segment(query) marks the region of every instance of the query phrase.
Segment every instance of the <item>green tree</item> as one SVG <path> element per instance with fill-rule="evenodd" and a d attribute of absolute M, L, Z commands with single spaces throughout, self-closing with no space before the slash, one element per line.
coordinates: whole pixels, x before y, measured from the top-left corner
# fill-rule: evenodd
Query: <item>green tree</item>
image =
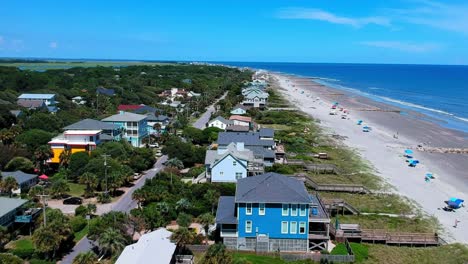
<path fill-rule="evenodd" d="M 188 228 L 192 222 L 193 218 L 191 215 L 187 214 L 182 212 L 183 213 L 180 213 L 177 219 L 177 223 L 179 226 L 180 227 L 186 227 Z"/>
<path fill-rule="evenodd" d="M 97 255 L 94 252 L 90 251 L 86 251 L 88 252 L 83 252 L 78 254 L 73 260 L 73 264 L 93 264 L 98 263 L 98 259 Z"/>
<path fill-rule="evenodd" d="M 214 214 L 214 209 L 216 205 L 219 198 L 219 193 L 212 189 L 209 189 L 203 196 L 203 198 L 209 202 L 211 206 L 211 214 Z"/>
<path fill-rule="evenodd" d="M 180 211 L 184 211 L 187 210 L 193 206 L 187 198 L 180 198 L 176 203 L 176 210 Z"/>
<path fill-rule="evenodd" d="M 70 162 L 71 154 L 72 154 L 70 149 L 65 149 L 60 155 L 59 160 L 59 164 L 61 167 L 68 168 L 68 166 Z"/>
<path fill-rule="evenodd" d="M 1 180 L 0 187 L 2 191 L 8 193 L 10 198 L 12 197 L 12 191 L 19 188 L 19 186 L 15 178 L 8 176 Z"/>
<path fill-rule="evenodd" d="M 96 175 L 92 173 L 86 172 L 80 176 L 79 179 L 79 183 L 87 185 L 86 186 L 84 197 L 90 197 L 94 196 L 94 192 L 96 189 L 98 185 L 98 179 Z"/>
<path fill-rule="evenodd" d="M 225 245 L 220 243 L 216 243 L 218 244 L 211 245 L 206 252 L 204 257 L 202 263 L 207 264 L 232 264 L 233 262 L 232 256 L 226 249 Z"/>
<path fill-rule="evenodd" d="M 69 163 L 69 167 L 68 167 L 71 173 L 71 175 L 70 175 L 72 179 L 75 179 L 85 171 L 86 166 L 89 162 L 90 158 L 88 153 L 86 152 L 78 152 L 71 154 Z"/>
<path fill-rule="evenodd" d="M 63 197 L 63 195 L 70 191 L 70 188 L 68 182 L 64 179 L 57 179 L 52 182 L 50 189 L 50 193 L 52 196 L 53 197 L 58 198 Z"/>
<path fill-rule="evenodd" d="M 184 168 L 183 162 L 177 158 L 173 158 L 166 161 L 165 165 L 166 167 L 179 170 Z M 171 179 L 171 185 L 172 183 L 172 179 L 173 175 L 171 171 L 170 173 Z"/>
<path fill-rule="evenodd" d="M 15 157 L 6 164 L 5 169 L 5 170 L 10 171 L 14 171 L 19 170 L 25 172 L 32 172 L 34 169 L 34 164 L 28 159 L 24 157 Z"/>
<path fill-rule="evenodd" d="M 40 169 L 41 172 L 43 172 L 46 165 L 46 161 L 52 157 L 53 157 L 53 153 L 48 145 L 43 145 L 39 147 L 34 151 L 34 160 L 35 160 L 37 165 Z"/>
<path fill-rule="evenodd" d="M 208 234 L 210 225 L 214 224 L 214 216 L 210 213 L 204 213 L 198 217 L 198 220 L 203 227 L 205 232 L 205 236 L 208 237 Z"/>
<path fill-rule="evenodd" d="M 37 251 L 45 254 L 53 259 L 62 242 L 62 239 L 59 233 L 55 232 L 50 226 L 48 227 L 41 227 L 37 229 L 34 233 L 32 237 L 33 242 Z"/>
<path fill-rule="evenodd" d="M 27 130 L 17 136 L 15 140 L 16 144 L 26 147 L 27 150 L 32 153 L 39 147 L 43 145 L 45 145 L 52 139 L 53 135 L 53 134 L 43 130 L 39 129 L 30 129 L 32 130 Z"/>
<path fill-rule="evenodd" d="M 179 247 L 184 248 L 185 248 L 185 245 L 192 243 L 193 240 L 195 236 L 195 234 L 186 227 L 179 227 L 178 229 L 173 232 L 171 236 L 171 240 L 175 241 L 175 242 Z"/>
<path fill-rule="evenodd" d="M 48 194 L 48 190 L 43 187 L 44 186 L 39 185 L 35 185 L 29 189 L 28 195 L 33 201 L 38 202 L 39 202 L 39 198 L 38 195 L 44 194 Z"/>
<path fill-rule="evenodd" d="M 24 262 L 22 259 L 15 255 L 8 253 L 0 253 L 0 264 L 23 264 Z"/>
<path fill-rule="evenodd" d="M 0 252 L 4 250 L 4 246 L 10 241 L 10 233 L 9 233 L 7 228 L 3 226 L 0 226 Z"/>
<path fill-rule="evenodd" d="M 116 255 L 120 253 L 124 248 L 125 247 L 127 242 L 124 236 L 117 230 L 112 228 L 108 228 L 102 233 L 98 239 L 99 246 L 102 254 L 107 255 Z"/>

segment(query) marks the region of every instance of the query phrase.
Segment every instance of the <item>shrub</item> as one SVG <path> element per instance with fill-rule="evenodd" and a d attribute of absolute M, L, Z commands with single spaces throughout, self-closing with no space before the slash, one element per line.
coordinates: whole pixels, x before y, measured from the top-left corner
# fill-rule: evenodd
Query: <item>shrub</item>
<path fill-rule="evenodd" d="M 79 205 L 75 210 L 75 216 L 85 216 L 87 211 L 86 207 L 83 205 Z"/>
<path fill-rule="evenodd" d="M 0 263 L 3 264 L 3 263 L 8 264 L 22 264 L 23 262 L 23 260 L 17 256 L 13 255 L 14 254 L 4 253 L 0 253 Z"/>
<path fill-rule="evenodd" d="M 100 203 L 104 203 L 102 204 L 109 203 L 111 202 L 111 198 L 109 194 L 101 193 L 100 193 L 97 198 L 97 201 Z"/>
<path fill-rule="evenodd" d="M 32 162 L 28 159 L 23 157 L 15 157 L 6 164 L 5 169 L 8 171 L 13 171 L 20 170 L 24 172 L 31 172 L 34 170 L 34 166 Z"/>
<path fill-rule="evenodd" d="M 82 230 L 86 225 L 87 223 L 85 218 L 81 216 L 77 216 L 73 218 L 71 218 L 70 223 L 71 227 L 73 231 L 74 232 L 78 232 Z"/>
<path fill-rule="evenodd" d="M 13 254 L 18 257 L 23 259 L 27 259 L 31 258 L 35 251 L 35 249 L 33 248 L 17 248 L 19 249 L 14 249 L 10 251 Z"/>
<path fill-rule="evenodd" d="M 32 259 L 28 262 L 31 264 L 54 264 L 55 262 L 45 260 L 39 259 Z"/>

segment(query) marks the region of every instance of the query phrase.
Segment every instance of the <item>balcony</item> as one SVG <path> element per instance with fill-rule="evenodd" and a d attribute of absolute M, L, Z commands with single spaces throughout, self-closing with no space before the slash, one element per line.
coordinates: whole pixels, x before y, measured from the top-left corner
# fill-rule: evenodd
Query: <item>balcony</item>
<path fill-rule="evenodd" d="M 326 231 L 310 231 L 308 235 L 308 238 L 311 239 L 328 239 L 329 237 L 328 232 Z"/>
<path fill-rule="evenodd" d="M 222 237 L 238 237 L 238 234 L 237 229 L 229 229 L 223 228 L 222 230 L 221 228 L 220 235 Z"/>

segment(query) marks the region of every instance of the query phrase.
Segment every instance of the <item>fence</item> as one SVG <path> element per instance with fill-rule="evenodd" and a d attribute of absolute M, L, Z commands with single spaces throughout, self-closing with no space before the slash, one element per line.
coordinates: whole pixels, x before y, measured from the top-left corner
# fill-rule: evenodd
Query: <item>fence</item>
<path fill-rule="evenodd" d="M 187 248 L 193 252 L 204 252 L 208 250 L 209 246 L 210 245 L 186 245 L 186 249 Z"/>

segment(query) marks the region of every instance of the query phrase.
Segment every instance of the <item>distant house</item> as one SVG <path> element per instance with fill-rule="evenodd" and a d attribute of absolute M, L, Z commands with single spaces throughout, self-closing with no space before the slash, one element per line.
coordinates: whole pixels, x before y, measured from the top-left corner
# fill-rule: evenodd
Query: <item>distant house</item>
<path fill-rule="evenodd" d="M 25 173 L 19 170 L 11 172 L 3 171 L 2 170 L 1 174 L 3 178 L 9 177 L 13 177 L 19 185 L 19 189 L 28 189 L 37 184 L 38 180 L 38 175 Z"/>
<path fill-rule="evenodd" d="M 205 159 L 206 173 L 207 178 L 212 180 L 210 182 L 235 182 L 239 179 L 258 174 L 263 172 L 263 160 L 255 159 L 254 153 L 250 149 L 245 149 L 243 143 L 231 143 L 226 148 L 214 150 L 207 150 Z"/>
<path fill-rule="evenodd" d="M 65 131 L 70 130 L 80 130 L 85 131 L 90 130 L 94 131 L 97 130 L 101 130 L 100 140 L 103 142 L 110 141 L 116 141 L 120 140 L 122 132 L 119 125 L 114 124 L 101 121 L 92 119 L 84 119 L 63 128 Z"/>
<path fill-rule="evenodd" d="M 269 94 L 260 90 L 250 90 L 244 94 L 244 99 L 242 103 L 245 106 L 251 106 L 256 108 L 260 108 L 265 107 L 269 96 Z"/>
<path fill-rule="evenodd" d="M 21 94 L 18 98 L 18 100 L 31 101 L 40 101 L 44 102 L 46 106 L 52 106 L 56 104 L 55 97 L 57 96 L 54 94 Z"/>
<path fill-rule="evenodd" d="M 122 134 L 122 138 L 126 139 L 128 141 L 135 147 L 139 147 L 143 145 L 142 140 L 148 136 L 147 121 L 147 116 L 143 115 L 120 111 L 120 113 L 106 118 L 102 119 L 103 122 L 110 123 L 117 125 L 123 130 Z"/>
<path fill-rule="evenodd" d="M 78 105 L 82 105 L 86 104 L 86 100 L 84 100 L 84 98 L 80 96 L 77 96 L 72 98 L 72 102 Z"/>
<path fill-rule="evenodd" d="M 303 182 L 277 173 L 268 173 L 256 176 L 238 179 L 235 196 L 220 196 L 216 218 L 216 223 L 219 229 L 221 238 L 226 247 L 233 250 L 276 252 L 308 252 L 312 250 L 326 250 L 329 239 L 329 229 L 330 219 L 323 205 L 316 195 L 309 194 Z"/>
<path fill-rule="evenodd" d="M 19 99 L 16 104 L 27 109 L 32 110 L 48 110 L 47 107 L 47 106 L 44 101 L 36 100 L 29 100 Z"/>
<path fill-rule="evenodd" d="M 142 107 L 144 105 L 128 105 L 122 104 L 118 106 L 117 110 L 120 111 L 133 111 L 138 109 Z"/>
<path fill-rule="evenodd" d="M 227 132 L 248 132 L 250 131 L 250 127 L 246 126 L 234 125 L 230 125 L 232 126 L 228 126 L 226 129 Z"/>
<path fill-rule="evenodd" d="M 27 200 L 22 199 L 12 198 L 0 197 L 0 226 L 7 227 L 8 227 L 13 224 L 18 211 L 22 206 L 28 202 Z"/>
<path fill-rule="evenodd" d="M 232 109 L 230 113 L 234 115 L 243 115 L 247 113 L 247 107 L 242 105 L 238 105 L 236 106 Z"/>
<path fill-rule="evenodd" d="M 264 160 L 264 166 L 270 166 L 274 164 L 275 158 L 275 144 L 274 140 L 270 139 L 262 139 L 260 132 L 220 132 L 218 135 L 218 139 L 217 143 L 219 148 L 226 148 L 231 143 L 236 143 L 243 142 L 245 147 L 246 148 L 253 151 L 255 156 Z"/>
<path fill-rule="evenodd" d="M 113 89 L 108 89 L 103 87 L 99 87 L 96 89 L 96 93 L 99 95 L 100 93 L 100 95 L 113 96 L 115 95 L 115 90 Z"/>
<path fill-rule="evenodd" d="M 14 118 L 18 118 L 23 115 L 23 112 L 20 110 L 10 110 L 10 113 L 14 116 L 16 117 Z"/>
<path fill-rule="evenodd" d="M 229 126 L 230 126 L 234 123 L 233 122 L 224 118 L 220 116 L 217 116 L 217 117 L 211 120 L 207 123 L 207 127 L 215 127 L 224 130 Z"/>
<path fill-rule="evenodd" d="M 120 255 L 115 263 L 118 264 L 130 264 L 128 263 L 137 264 L 155 263 L 166 264 L 171 264 L 176 263 L 176 257 L 177 247 L 176 243 L 172 242 L 170 238 L 173 233 L 163 228 L 159 228 L 159 229 L 143 235 L 139 239 L 136 243 L 126 246 L 122 253 Z M 185 263 L 191 263 L 190 261 Z"/>
<path fill-rule="evenodd" d="M 161 129 L 159 132 L 160 133 L 165 131 L 166 127 L 169 123 L 170 122 L 170 118 L 168 116 L 164 115 L 156 115 L 152 113 L 148 114 L 147 115 L 147 121 L 148 133 L 150 134 L 154 134 L 159 133 L 154 128 L 155 124 L 159 124 L 161 128 Z"/>
<path fill-rule="evenodd" d="M 233 122 L 233 125 L 243 126 L 250 127 L 252 126 L 252 118 L 250 117 L 243 116 L 237 115 L 234 115 L 230 116 L 229 120 Z"/>
<path fill-rule="evenodd" d="M 189 91 L 187 94 L 188 97 L 200 97 L 201 95 L 201 93 L 196 93 L 192 91 Z"/>
<path fill-rule="evenodd" d="M 65 132 L 55 137 L 50 141 L 48 142 L 54 155 L 47 161 L 50 163 L 60 163 L 60 157 L 62 153 L 66 150 L 70 150 L 71 154 L 78 152 L 85 152 L 89 153 L 93 150 L 96 149 L 97 145 L 101 143 L 101 138 L 100 140 L 102 130 L 66 130 Z"/>
<path fill-rule="evenodd" d="M 183 79 L 182 82 L 186 84 L 192 84 L 192 79 Z"/>

